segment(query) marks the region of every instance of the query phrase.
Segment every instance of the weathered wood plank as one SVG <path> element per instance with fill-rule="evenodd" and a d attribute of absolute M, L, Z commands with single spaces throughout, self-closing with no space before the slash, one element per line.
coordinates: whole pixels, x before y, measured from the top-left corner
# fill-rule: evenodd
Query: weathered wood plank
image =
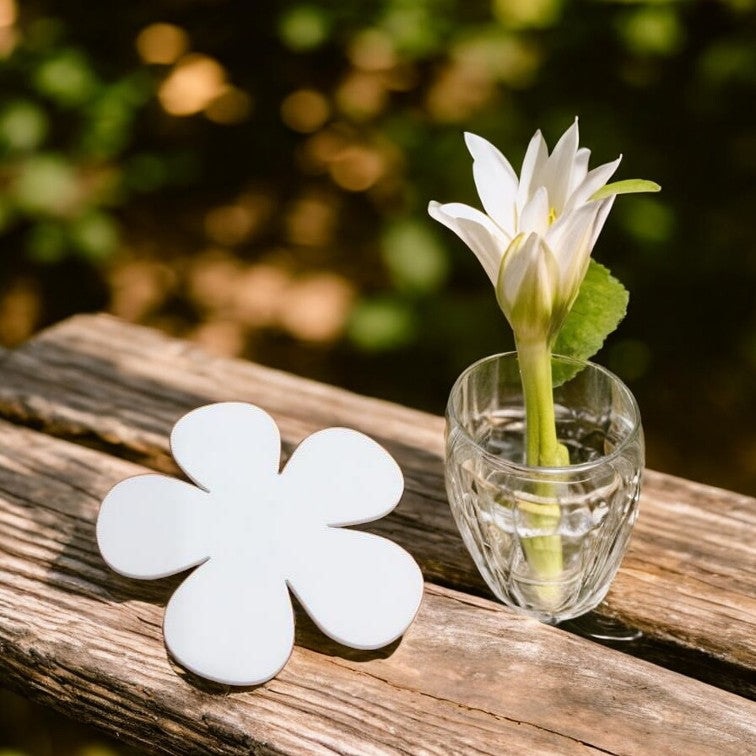
<path fill-rule="evenodd" d="M 756 745 L 756 703 L 513 614 L 491 601 L 429 584 L 419 617 L 402 640 L 387 651 L 355 652 L 327 640 L 301 615 L 298 620 L 297 648 L 280 677 L 255 689 L 235 690 L 208 685 L 172 666 L 165 653 L 160 630 L 163 605 L 178 581 L 130 581 L 108 570 L 97 553 L 93 529 L 99 500 L 114 482 L 146 469 L 87 448 L 0 421 L 0 678 L 22 691 L 79 718 L 90 720 L 127 740 L 174 753 L 509 753 L 650 752 L 698 754 L 743 752 Z"/>
<path fill-rule="evenodd" d="M 259 403 L 276 418 L 289 448 L 315 429 L 336 424 L 358 428 L 376 437 L 395 454 L 405 474 L 407 491 L 395 513 L 372 529 L 402 543 L 417 557 L 428 580 L 488 595 L 451 519 L 443 486 L 443 419 L 240 361 L 210 357 L 194 346 L 105 316 L 80 316 L 49 330 L 10 355 L 0 367 L 0 414 L 15 421 L 27 423 L 51 433 L 106 447 L 162 470 L 174 469 L 168 451 L 168 434 L 174 421 L 187 410 L 209 401 L 235 399 Z M 756 508 L 754 499 L 648 471 L 641 503 L 641 513 L 631 545 L 615 584 L 600 612 L 646 632 L 647 640 L 636 652 L 745 695 L 756 696 Z"/>

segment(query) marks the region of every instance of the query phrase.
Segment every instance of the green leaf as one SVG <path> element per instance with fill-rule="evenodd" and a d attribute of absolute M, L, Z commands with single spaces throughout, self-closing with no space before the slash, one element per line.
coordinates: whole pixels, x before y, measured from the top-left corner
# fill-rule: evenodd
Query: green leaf
<path fill-rule="evenodd" d="M 93 209 L 76 219 L 70 226 L 69 230 L 71 241 L 79 252 L 92 261 L 104 260 L 116 250 L 119 239 L 118 226 L 108 213 Z"/>
<path fill-rule="evenodd" d="M 288 9 L 279 20 L 279 35 L 285 45 L 295 52 L 307 52 L 321 46 L 328 40 L 331 30 L 331 20 L 327 11 L 317 5 L 303 4 Z"/>
<path fill-rule="evenodd" d="M 347 330 L 348 335 L 353 344 L 363 351 L 370 352 L 388 351 L 412 344 L 416 337 L 415 313 L 407 303 L 400 300 L 385 298 L 360 301 L 351 314 Z"/>
<path fill-rule="evenodd" d="M 14 151 L 30 151 L 35 149 L 43 142 L 48 130 L 48 120 L 44 110 L 35 103 L 28 100 L 17 100 L 6 105 L 0 114 L 0 143 Z"/>
<path fill-rule="evenodd" d="M 614 331 L 626 313 L 629 294 L 622 284 L 610 274 L 609 270 L 592 259 L 576 299 L 559 333 L 553 348 L 552 353 L 586 361 L 599 350 L 607 336 Z M 576 374 L 579 370 L 575 369 L 570 371 L 555 370 L 554 383 L 558 385 Z"/>
<path fill-rule="evenodd" d="M 26 237 L 26 243 L 28 254 L 32 261 L 41 264 L 53 264 L 63 259 L 67 253 L 67 240 L 65 227 L 61 223 L 54 221 L 41 221 L 31 226 Z"/>
<path fill-rule="evenodd" d="M 28 215 L 35 218 L 39 216 L 66 216 L 75 202 L 79 189 L 79 178 L 77 174 L 77 166 L 67 158 L 56 153 L 34 153 L 22 163 L 14 181 L 7 191 L 19 208 Z"/>
<path fill-rule="evenodd" d="M 588 199 L 592 200 L 600 200 L 613 195 L 633 193 L 656 192 L 661 191 L 661 186 L 653 181 L 638 179 L 628 179 L 608 184 L 598 190 Z"/>
<path fill-rule="evenodd" d="M 34 73 L 33 82 L 36 90 L 64 107 L 76 107 L 85 103 L 95 94 L 99 86 L 99 82 L 88 60 L 81 51 L 72 48 L 60 51 L 44 62 L 39 67 Z"/>
<path fill-rule="evenodd" d="M 438 290 L 444 282 L 448 274 L 449 264 L 445 249 L 429 229 L 426 223 L 422 223 L 415 219 L 405 219 L 390 224 L 382 238 L 382 257 L 397 289 L 420 294 L 425 294 Z"/>

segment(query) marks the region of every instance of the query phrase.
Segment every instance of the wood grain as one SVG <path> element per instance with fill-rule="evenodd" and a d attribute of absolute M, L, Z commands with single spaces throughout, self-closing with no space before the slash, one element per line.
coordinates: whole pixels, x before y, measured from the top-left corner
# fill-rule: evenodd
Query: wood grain
<path fill-rule="evenodd" d="M 276 418 L 288 449 L 314 430 L 331 425 L 348 425 L 373 435 L 395 455 L 405 473 L 406 493 L 395 513 L 369 529 L 401 542 L 418 559 L 428 580 L 485 596 L 490 595 L 466 552 L 449 513 L 443 482 L 443 419 L 434 416 L 354 394 L 246 362 L 210 357 L 190 344 L 101 315 L 77 317 L 47 331 L 9 355 L 1 365 L 0 415 L 54 434 L 110 450 L 160 470 L 175 470 L 168 452 L 168 433 L 178 416 L 208 401 L 243 400 L 260 404 Z M 634 538 L 614 586 L 598 613 L 644 631 L 646 640 L 625 649 L 744 695 L 756 697 L 756 499 L 647 471 Z"/>
<path fill-rule="evenodd" d="M 206 684 L 172 665 L 165 652 L 160 631 L 162 607 L 179 580 L 131 581 L 108 570 L 97 552 L 93 531 L 99 500 L 116 481 L 147 470 L 100 452 L 0 421 L 0 678 L 20 691 L 76 717 L 90 721 L 131 742 L 171 753 L 427 753 L 633 753 L 740 754 L 756 747 L 756 703 L 516 615 L 486 599 L 429 584 L 418 619 L 399 643 L 379 652 L 354 652 L 325 639 L 304 616 L 298 616 L 296 649 L 280 677 L 254 689 L 236 690 Z"/>

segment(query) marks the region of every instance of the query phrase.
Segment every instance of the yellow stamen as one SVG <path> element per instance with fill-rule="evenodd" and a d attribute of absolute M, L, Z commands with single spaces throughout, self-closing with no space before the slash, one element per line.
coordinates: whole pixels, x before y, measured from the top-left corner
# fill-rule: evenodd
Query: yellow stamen
<path fill-rule="evenodd" d="M 549 211 L 548 218 L 548 224 L 549 226 L 553 224 L 553 223 L 556 219 L 557 215 L 555 208 L 552 206 Z"/>

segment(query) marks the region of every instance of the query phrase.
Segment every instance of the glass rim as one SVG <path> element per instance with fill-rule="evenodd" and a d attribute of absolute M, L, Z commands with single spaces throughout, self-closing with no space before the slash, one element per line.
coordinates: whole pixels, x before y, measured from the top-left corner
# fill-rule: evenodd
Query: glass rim
<path fill-rule="evenodd" d="M 617 386 L 627 400 L 632 413 L 632 426 L 626 437 L 609 453 L 589 461 L 567 466 L 533 466 L 516 462 L 491 453 L 472 437 L 460 420 L 453 406 L 455 397 L 459 392 L 462 382 L 472 373 L 484 364 L 505 358 L 519 358 L 516 350 L 486 356 L 469 365 L 458 377 L 451 388 L 446 408 L 447 423 L 451 420 L 470 443 L 487 459 L 496 467 L 521 474 L 524 472 L 539 475 L 558 475 L 563 476 L 565 472 L 574 473 L 592 470 L 621 456 L 628 446 L 637 439 L 641 426 L 640 410 L 632 392 L 618 376 L 606 368 L 594 362 L 553 354 L 552 359 L 557 359 L 563 362 L 592 368 L 606 376 L 613 384 Z"/>

